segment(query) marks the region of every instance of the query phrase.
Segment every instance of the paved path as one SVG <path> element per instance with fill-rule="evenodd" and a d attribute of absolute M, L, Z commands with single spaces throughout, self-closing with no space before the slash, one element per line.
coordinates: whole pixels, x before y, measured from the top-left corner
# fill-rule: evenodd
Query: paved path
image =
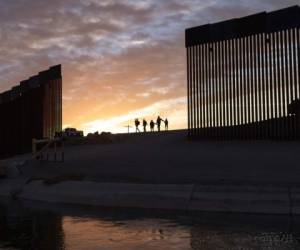
<path fill-rule="evenodd" d="M 48 202 L 89 205 L 112 207 L 128 207 L 141 208 L 172 209 L 188 211 L 232 212 L 247 213 L 276 214 L 281 214 L 300 215 L 300 189 L 296 188 L 244 186 L 196 185 L 154 184 L 103 183 L 83 181 L 67 181 L 52 185 L 46 185 L 41 181 L 34 181 L 24 186 L 22 190 L 18 193 L 18 197 L 24 199 Z"/>

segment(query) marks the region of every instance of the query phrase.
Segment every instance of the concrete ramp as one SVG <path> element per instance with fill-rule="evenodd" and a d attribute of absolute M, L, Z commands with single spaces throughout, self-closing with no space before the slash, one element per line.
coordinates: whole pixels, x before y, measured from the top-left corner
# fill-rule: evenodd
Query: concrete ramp
<path fill-rule="evenodd" d="M 194 191 L 189 204 L 189 210 L 202 210 L 216 212 L 231 212 L 254 213 L 277 214 L 288 214 L 292 212 L 291 204 L 290 189 L 282 187 L 268 187 L 246 186 L 233 186 L 226 185 L 222 186 L 197 186 Z"/>
<path fill-rule="evenodd" d="M 41 181 L 35 181 L 24 186 L 22 191 L 19 195 L 20 198 L 39 201 L 100 206 L 109 207 L 128 207 L 162 209 L 169 209 L 191 211 L 230 212 L 247 213 L 274 214 L 300 214 L 300 189 L 285 187 L 274 187 L 211 185 L 183 185 L 161 184 L 137 184 L 115 183 L 101 183 L 85 181 L 67 181 L 53 185 L 46 185 Z"/>
<path fill-rule="evenodd" d="M 146 208 L 169 209 L 175 209 L 186 210 L 193 190 L 193 185 L 168 185 L 134 184 L 100 183 L 84 181 L 85 182 L 68 181 L 50 186 L 44 185 L 42 181 L 35 181 L 25 186 L 19 197 L 24 199 L 63 203 L 90 205 L 114 207 L 135 207 Z"/>

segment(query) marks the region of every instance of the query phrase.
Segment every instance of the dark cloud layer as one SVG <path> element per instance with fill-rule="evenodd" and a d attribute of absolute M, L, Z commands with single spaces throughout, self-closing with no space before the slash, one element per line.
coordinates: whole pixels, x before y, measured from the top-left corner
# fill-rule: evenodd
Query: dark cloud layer
<path fill-rule="evenodd" d="M 177 127 L 185 126 L 185 121 L 179 121 L 185 113 L 186 107 L 183 101 L 186 95 L 185 88 L 186 83 L 184 37 L 185 28 L 242 16 L 262 11 L 269 11 L 293 5 L 300 4 L 300 0 L 251 0 L 188 0 L 184 1 L 174 0 L 117 1 L 111 0 L 9 0 L 0 0 L 0 70 L 1 78 L 0 91 L 8 88 L 25 78 L 53 64 L 63 63 L 64 91 L 64 123 L 88 129 L 85 125 L 94 121 L 124 117 L 128 114 L 134 114 L 138 111 L 147 110 L 149 116 L 161 112 L 165 115 L 169 112 L 173 117 Z"/>

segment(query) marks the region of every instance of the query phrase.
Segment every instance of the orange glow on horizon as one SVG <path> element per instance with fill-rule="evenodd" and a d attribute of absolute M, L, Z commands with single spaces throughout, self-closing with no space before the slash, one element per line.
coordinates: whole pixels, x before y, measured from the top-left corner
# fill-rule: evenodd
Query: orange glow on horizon
<path fill-rule="evenodd" d="M 169 118 L 171 129 L 187 128 L 187 110 L 185 32 L 186 28 L 248 15 L 262 11 L 270 11 L 298 4 L 300 0 L 270 1 L 241 2 L 221 0 L 209 1 L 202 1 L 197 4 L 193 1 L 159 1 L 155 0 L 143 1 L 136 0 L 120 1 L 101 0 L 67 1 L 55 0 L 41 3 L 40 1 L 0 1 L 1 38 L 0 63 L 1 81 L 0 92 L 7 90 L 21 81 L 52 65 L 62 64 L 63 88 L 63 127 L 76 127 L 86 133 L 95 131 L 126 132 L 125 125 L 133 125 L 134 118 L 156 119 L 157 115 Z"/>

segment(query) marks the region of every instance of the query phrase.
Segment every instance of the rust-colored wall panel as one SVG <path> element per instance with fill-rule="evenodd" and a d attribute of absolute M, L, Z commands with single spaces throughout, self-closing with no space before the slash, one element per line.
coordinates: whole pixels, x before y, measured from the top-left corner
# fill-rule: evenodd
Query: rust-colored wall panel
<path fill-rule="evenodd" d="M 1 119 L 0 128 L 0 158 L 7 157 L 17 154 L 28 152 L 31 150 L 32 139 L 53 138 L 56 132 L 60 132 L 62 129 L 62 86 L 61 65 L 56 65 L 45 71 L 40 72 L 38 75 L 31 77 L 27 80 L 23 81 L 17 86 L 8 91 L 0 94 L 0 115 Z"/>
<path fill-rule="evenodd" d="M 296 6 L 289 8 L 269 13 L 265 12 L 238 19 L 234 19 L 219 23 L 192 28 L 186 30 L 186 46 L 188 53 L 188 114 L 189 134 L 191 138 L 208 139 L 244 139 L 251 140 L 260 139 L 295 140 L 300 139 L 300 47 L 299 43 L 300 25 L 300 6 Z"/>

